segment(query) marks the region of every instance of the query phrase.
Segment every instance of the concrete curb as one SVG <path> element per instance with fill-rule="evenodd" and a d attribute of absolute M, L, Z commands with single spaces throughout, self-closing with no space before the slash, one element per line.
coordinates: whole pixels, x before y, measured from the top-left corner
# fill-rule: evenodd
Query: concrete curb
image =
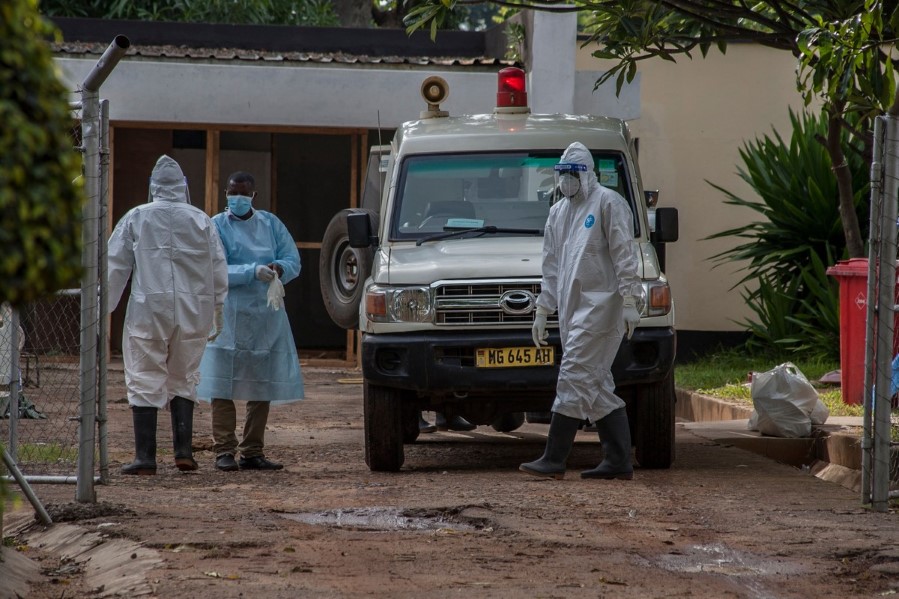
<path fill-rule="evenodd" d="M 861 465 L 861 436 L 862 418 L 831 417 L 824 425 L 813 425 L 811 438 L 782 438 L 763 435 L 746 427 L 752 411 L 750 407 L 686 390 L 676 388 L 676 417 L 689 421 L 684 426 L 691 432 L 719 443 L 734 446 L 798 468 L 806 469 L 819 478 L 840 484 L 855 491 L 860 491 Z"/>

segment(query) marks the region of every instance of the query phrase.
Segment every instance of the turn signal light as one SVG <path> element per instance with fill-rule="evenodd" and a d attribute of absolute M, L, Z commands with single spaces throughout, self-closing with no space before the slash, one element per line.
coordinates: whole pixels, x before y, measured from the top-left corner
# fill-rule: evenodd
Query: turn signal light
<path fill-rule="evenodd" d="M 648 316 L 667 314 L 671 309 L 671 300 L 670 287 L 666 284 L 649 286 Z"/>

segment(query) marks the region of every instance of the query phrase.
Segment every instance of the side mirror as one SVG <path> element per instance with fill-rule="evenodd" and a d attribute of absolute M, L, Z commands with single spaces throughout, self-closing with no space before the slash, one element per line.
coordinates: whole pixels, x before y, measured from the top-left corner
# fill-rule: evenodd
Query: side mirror
<path fill-rule="evenodd" d="M 651 241 L 655 243 L 665 243 L 676 242 L 679 236 L 678 209 L 670 207 L 655 208 L 654 229 L 651 235 Z"/>
<path fill-rule="evenodd" d="M 377 243 L 377 237 L 373 235 L 370 217 L 367 212 L 355 212 L 347 215 L 346 220 L 348 241 L 350 246 L 354 248 L 365 248 Z"/>

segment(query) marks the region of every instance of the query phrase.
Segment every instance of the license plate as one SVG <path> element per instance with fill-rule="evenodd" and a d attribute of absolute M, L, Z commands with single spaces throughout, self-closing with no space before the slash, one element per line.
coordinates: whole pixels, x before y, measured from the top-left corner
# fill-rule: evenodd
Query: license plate
<path fill-rule="evenodd" d="M 476 366 L 480 368 L 499 368 L 545 366 L 552 366 L 554 362 L 554 346 L 547 346 L 542 348 L 532 347 L 481 348 L 476 350 Z"/>

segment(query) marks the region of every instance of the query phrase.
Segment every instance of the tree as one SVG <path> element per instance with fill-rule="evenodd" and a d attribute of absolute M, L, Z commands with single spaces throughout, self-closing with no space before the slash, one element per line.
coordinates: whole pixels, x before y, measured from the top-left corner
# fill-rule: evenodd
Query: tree
<path fill-rule="evenodd" d="M 849 257 L 863 257 L 865 250 L 854 206 L 852 175 L 847 165 L 846 152 L 858 152 L 871 156 L 870 118 L 886 111 L 895 98 L 895 69 L 890 55 L 899 25 L 899 0 L 808 0 L 802 4 L 786 0 L 764 0 L 750 4 L 739 0 L 578 0 L 564 3 L 554 0 L 491 1 L 500 6 L 555 12 L 576 11 L 591 18 L 580 20 L 590 43 L 600 46 L 593 54 L 596 58 L 614 60 L 613 66 L 596 82 L 597 86 L 614 78 L 618 91 L 635 77 L 639 62 L 654 58 L 675 62 L 678 56 L 706 55 L 713 46 L 724 54 L 730 42 L 752 42 L 792 53 L 798 59 L 797 86 L 807 104 L 818 97 L 828 122 L 827 134 L 820 140 L 826 147 L 838 185 L 840 214 Z M 405 19 L 408 32 L 427 27 L 435 37 L 438 27 L 460 6 L 483 3 L 479 0 L 426 0 Z M 851 127 L 846 117 L 852 112 L 860 116 L 860 127 Z M 839 143 L 844 131 L 851 133 L 848 144 Z"/>
<path fill-rule="evenodd" d="M 79 285 L 81 266 L 81 235 L 82 193 L 75 181 L 80 172 L 80 158 L 68 133 L 74 125 L 68 103 L 68 92 L 57 77 L 49 44 L 45 40 L 59 33 L 37 13 L 37 0 L 5 0 L 0 6 L 0 121 L 3 125 L 0 141 L 0 244 L 4 251 L 0 259 L 0 301 L 17 305 L 49 294 L 61 288 Z"/>

